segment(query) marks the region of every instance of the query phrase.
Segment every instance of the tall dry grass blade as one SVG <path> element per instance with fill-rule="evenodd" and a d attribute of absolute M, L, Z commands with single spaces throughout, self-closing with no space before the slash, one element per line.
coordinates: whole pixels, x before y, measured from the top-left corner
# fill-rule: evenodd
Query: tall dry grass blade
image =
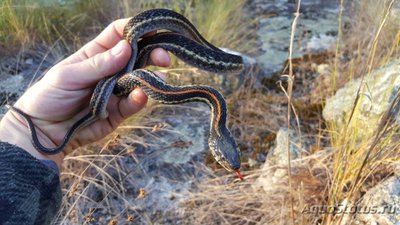
<path fill-rule="evenodd" d="M 333 96 L 336 88 L 336 81 L 338 70 L 339 54 L 339 50 L 340 42 L 342 35 L 342 19 L 344 7 L 344 0 L 340 0 L 340 8 L 338 20 L 338 34 L 336 40 L 336 44 L 334 62 L 334 66 L 332 76 L 333 76 L 332 81 L 332 94 Z"/>
<path fill-rule="evenodd" d="M 291 129 L 290 120 L 291 122 L 292 102 L 293 82 L 294 78 L 293 69 L 293 64 L 292 60 L 293 48 L 294 37 L 296 29 L 298 19 L 300 15 L 300 10 L 301 0 L 298 0 L 297 5 L 297 9 L 294 15 L 295 15 L 294 19 L 293 20 L 291 28 L 291 32 L 289 48 L 289 68 L 288 81 L 287 94 L 288 98 L 287 123 L 287 127 L 289 131 Z M 290 135 L 288 131 L 287 144 L 287 151 L 288 163 L 287 167 L 288 173 L 289 192 L 291 193 L 290 197 L 291 213 L 291 221 L 293 225 L 295 224 L 294 217 L 294 206 L 293 197 L 294 195 L 292 186 L 291 171 L 291 162 L 290 139 Z"/>
<path fill-rule="evenodd" d="M 369 75 L 371 72 L 373 68 L 373 65 L 377 48 L 378 42 L 384 26 L 387 22 L 389 16 L 393 7 L 394 3 L 397 0 L 391 0 L 388 6 L 388 7 L 385 8 L 386 12 L 385 12 L 383 20 L 382 20 L 374 38 L 372 43 L 373 43 L 372 49 L 369 54 L 368 57 L 368 61 L 367 66 L 368 64 L 368 70 L 367 74 Z M 364 79 L 364 78 L 365 77 L 361 78 Z"/>

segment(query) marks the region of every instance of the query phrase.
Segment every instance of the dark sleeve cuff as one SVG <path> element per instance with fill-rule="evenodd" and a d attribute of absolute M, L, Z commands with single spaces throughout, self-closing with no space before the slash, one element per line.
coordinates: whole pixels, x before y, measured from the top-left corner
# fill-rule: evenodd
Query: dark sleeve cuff
<path fill-rule="evenodd" d="M 41 161 L 35 158 L 23 149 L 11 144 L 0 142 L 0 224 L 50 224 L 60 208 L 62 196 L 57 166 L 53 167 L 55 163 L 50 160 Z"/>
<path fill-rule="evenodd" d="M 41 162 L 49 168 L 57 172 L 57 174 L 59 174 L 59 170 L 57 164 L 52 160 L 40 160 Z"/>

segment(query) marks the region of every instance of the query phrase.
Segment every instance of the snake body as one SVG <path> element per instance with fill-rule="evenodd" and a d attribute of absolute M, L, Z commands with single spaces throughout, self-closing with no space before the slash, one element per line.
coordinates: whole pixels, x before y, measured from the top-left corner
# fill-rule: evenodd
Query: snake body
<path fill-rule="evenodd" d="M 74 124 L 68 131 L 60 145 L 54 148 L 46 148 L 38 140 L 34 125 L 29 115 L 16 107 L 10 106 L 9 108 L 24 118 L 31 133 L 33 147 L 46 154 L 56 154 L 63 150 L 77 131 L 99 119 L 108 118 L 106 109 L 111 93 L 120 96 L 127 96 L 135 87 L 141 87 L 148 96 L 164 104 L 178 104 L 186 102 L 199 101 L 207 103 L 212 110 L 212 115 L 208 142 L 211 151 L 216 161 L 229 171 L 234 170 L 242 180 L 239 172 L 240 164 L 240 152 L 235 141 L 226 125 L 227 121 L 227 110 L 226 103 L 222 95 L 216 90 L 208 86 L 195 85 L 181 86 L 174 86 L 166 83 L 151 71 L 142 69 L 147 63 L 151 50 L 160 47 L 171 52 L 186 63 L 210 72 L 230 72 L 241 71 L 243 67 L 243 62 L 241 57 L 224 52 L 206 41 L 192 24 L 183 16 L 173 11 L 165 9 L 151 9 L 143 12 L 131 18 L 124 29 L 123 36 L 132 46 L 132 56 L 124 69 L 116 74 L 100 81 L 96 86 L 89 104 L 90 112 Z M 168 30 L 149 37 L 142 37 L 147 33 L 160 30 Z"/>

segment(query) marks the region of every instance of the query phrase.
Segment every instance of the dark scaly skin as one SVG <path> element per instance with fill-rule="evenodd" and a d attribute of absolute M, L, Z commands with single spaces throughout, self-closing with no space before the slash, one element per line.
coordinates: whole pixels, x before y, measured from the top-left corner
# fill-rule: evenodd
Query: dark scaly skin
<path fill-rule="evenodd" d="M 124 39 L 128 40 L 132 48 L 132 55 L 126 67 L 120 72 L 108 78 L 102 79 L 96 87 L 90 103 L 91 111 L 96 118 L 107 118 L 106 108 L 108 100 L 112 93 L 112 90 L 118 79 L 126 73 L 133 71 L 135 63 L 137 59 L 138 48 L 137 45 L 138 40 L 144 35 L 150 32 L 164 29 L 182 34 L 183 35 L 194 40 L 200 44 L 212 50 L 223 52 L 209 43 L 202 37 L 194 26 L 183 16 L 173 11 L 166 9 L 153 9 L 141 13 L 130 19 L 124 29 L 123 33 Z"/>
<path fill-rule="evenodd" d="M 210 72 L 224 73 L 241 71 L 243 68 L 243 62 L 242 57 L 226 53 L 222 51 L 216 51 L 208 48 L 202 45 L 198 45 L 195 41 L 177 33 L 165 32 L 144 38 L 138 42 L 138 61 L 137 59 L 134 69 L 142 68 L 147 64 L 151 51 L 157 48 L 162 48 L 172 53 L 180 59 L 190 65 Z M 193 54 L 195 54 L 197 59 L 193 59 Z M 185 49 L 183 52 L 181 48 Z"/>
<path fill-rule="evenodd" d="M 222 51 L 211 44 L 206 40 L 200 34 L 192 23 L 185 17 L 180 14 L 168 9 L 151 9 L 143 12 L 132 18 L 127 24 L 124 29 L 123 35 L 131 44 L 134 40 L 134 36 L 128 33 L 137 32 L 142 33 L 143 30 L 154 30 L 165 29 L 182 34 L 183 35 L 189 37 L 206 47 L 218 51 Z M 174 24 L 171 19 L 161 19 L 157 20 L 159 24 L 153 23 L 149 28 L 145 28 L 144 27 L 137 25 L 150 18 L 159 18 L 163 17 L 168 17 L 177 20 Z M 182 21 L 182 23 L 177 21 Z M 129 31 L 132 30 L 132 32 Z"/>
<path fill-rule="evenodd" d="M 115 91 L 122 96 L 129 94 L 134 88 L 139 87 L 151 98 L 165 104 L 181 104 L 181 103 L 198 101 L 207 103 L 210 107 L 212 111 L 212 116 L 210 124 L 209 141 L 208 141 L 210 149 L 217 162 L 229 171 L 234 170 L 238 172 L 240 165 L 240 151 L 235 141 L 226 125 L 227 121 L 227 108 L 226 103 L 221 93 L 214 89 L 208 86 L 193 85 L 185 86 L 174 86 L 166 83 L 156 75 L 150 71 L 141 69 L 138 69 L 126 74 L 118 80 Z"/>

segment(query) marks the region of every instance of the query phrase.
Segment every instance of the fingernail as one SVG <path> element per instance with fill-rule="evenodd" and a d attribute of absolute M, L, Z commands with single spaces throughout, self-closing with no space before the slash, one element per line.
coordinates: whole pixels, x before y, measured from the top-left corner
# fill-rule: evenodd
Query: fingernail
<path fill-rule="evenodd" d="M 111 49 L 111 54 L 115 56 L 120 54 L 123 50 L 124 41 L 120 41 L 118 44 Z"/>
<path fill-rule="evenodd" d="M 129 93 L 128 98 L 128 99 L 135 100 L 137 97 L 137 90 L 135 89 Z"/>

